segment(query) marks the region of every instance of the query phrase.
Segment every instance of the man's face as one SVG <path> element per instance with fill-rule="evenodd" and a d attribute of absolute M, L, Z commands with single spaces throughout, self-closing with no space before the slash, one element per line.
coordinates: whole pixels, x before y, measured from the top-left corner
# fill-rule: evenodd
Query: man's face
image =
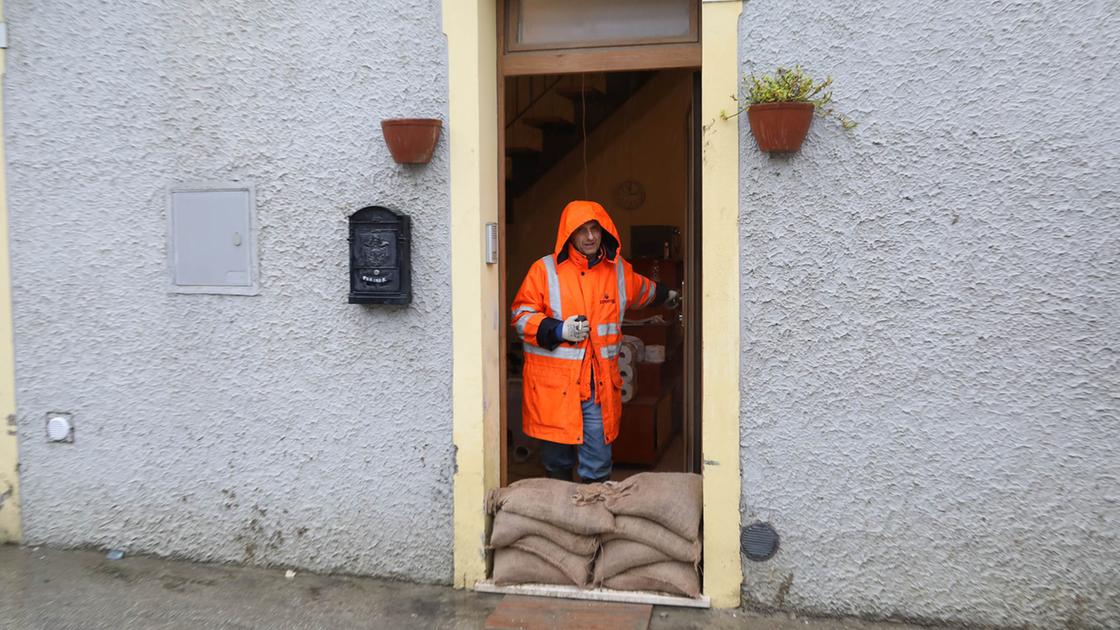
<path fill-rule="evenodd" d="M 570 238 L 573 244 L 579 252 L 588 257 L 595 255 L 600 249 L 602 237 L 602 230 L 597 221 L 592 220 L 585 223 L 575 230 Z"/>

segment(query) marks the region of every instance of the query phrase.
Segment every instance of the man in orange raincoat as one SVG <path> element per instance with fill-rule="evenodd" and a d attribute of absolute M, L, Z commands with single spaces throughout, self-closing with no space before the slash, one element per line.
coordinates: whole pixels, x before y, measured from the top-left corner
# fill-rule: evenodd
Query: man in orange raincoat
<path fill-rule="evenodd" d="M 554 251 L 533 263 L 512 304 L 512 324 L 524 346 L 522 424 L 526 435 L 542 440 L 541 459 L 549 477 L 570 480 L 578 456 L 578 475 L 586 483 L 608 480 L 612 469 L 611 444 L 618 436 L 621 413 L 621 378 L 617 365 L 622 343 L 622 323 L 627 309 L 660 305 L 679 306 L 678 294 L 634 272 L 630 264 L 621 257 L 621 241 L 614 223 L 600 203 L 573 200 L 562 212 Z"/>

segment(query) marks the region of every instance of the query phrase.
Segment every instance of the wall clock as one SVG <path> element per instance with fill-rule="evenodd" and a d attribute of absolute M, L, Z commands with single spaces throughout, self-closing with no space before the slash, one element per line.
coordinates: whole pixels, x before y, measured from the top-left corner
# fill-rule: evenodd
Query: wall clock
<path fill-rule="evenodd" d="M 627 180 L 620 183 L 616 190 L 616 200 L 621 207 L 628 210 L 632 210 L 638 208 L 644 203 L 646 195 L 644 187 L 641 183 L 635 180 Z"/>

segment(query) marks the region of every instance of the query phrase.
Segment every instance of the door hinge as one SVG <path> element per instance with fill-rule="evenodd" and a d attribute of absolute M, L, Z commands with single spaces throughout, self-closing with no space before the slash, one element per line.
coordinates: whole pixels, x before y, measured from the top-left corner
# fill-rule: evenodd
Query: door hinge
<path fill-rule="evenodd" d="M 6 22 L 0 22 L 0 49 L 8 49 L 8 28 Z"/>

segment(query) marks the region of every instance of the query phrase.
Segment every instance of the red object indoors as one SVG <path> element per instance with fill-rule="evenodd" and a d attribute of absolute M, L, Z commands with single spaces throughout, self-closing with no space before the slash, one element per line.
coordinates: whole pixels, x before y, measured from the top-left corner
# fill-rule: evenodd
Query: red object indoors
<path fill-rule="evenodd" d="M 788 103 L 765 103 L 751 105 L 748 110 L 748 118 L 752 132 L 760 149 L 765 152 L 793 152 L 799 150 L 811 124 L 814 111 L 814 104 L 790 102 Z"/>
<path fill-rule="evenodd" d="M 438 119 L 388 119 L 381 122 L 384 139 L 394 160 L 399 163 L 412 164 L 424 164 L 430 161 L 442 127 L 442 121 Z"/>

